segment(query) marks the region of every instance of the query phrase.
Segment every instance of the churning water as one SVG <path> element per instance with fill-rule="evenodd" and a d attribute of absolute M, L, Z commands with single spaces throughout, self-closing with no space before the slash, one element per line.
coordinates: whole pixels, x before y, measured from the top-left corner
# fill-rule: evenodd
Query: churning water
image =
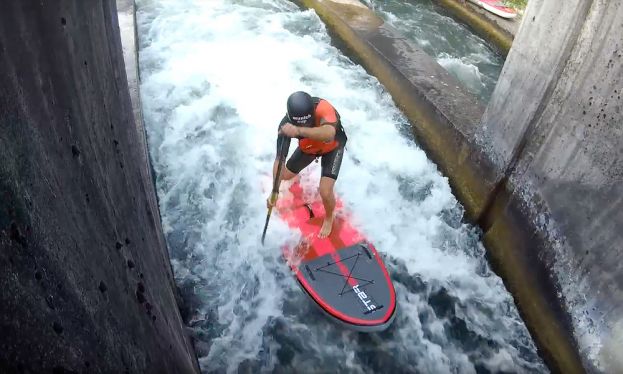
<path fill-rule="evenodd" d="M 377 12 L 380 16 L 428 54 L 460 81 L 466 89 L 480 98 L 484 103 L 488 102 L 494 89 L 505 60 L 497 53 L 481 38 L 470 32 L 468 28 L 449 17 L 439 13 L 439 7 L 430 0 L 363 0 L 366 4 Z"/>
<path fill-rule="evenodd" d="M 140 46 L 141 93 L 164 227 L 177 282 L 192 312 L 188 324 L 194 333 L 203 372 L 420 372 L 424 373 L 543 372 L 545 368 L 509 294 L 498 277 L 488 268 L 477 230 L 461 221 L 463 212 L 444 178 L 408 134 L 409 125 L 378 81 L 332 46 L 324 25 L 313 11 L 302 10 L 286 0 L 140 0 L 138 13 Z M 299 88 L 327 99 L 339 109 L 349 140 L 336 191 L 354 217 L 354 224 L 378 246 L 393 278 L 398 298 L 398 314 L 392 326 L 382 333 L 364 334 L 345 330 L 329 321 L 297 286 L 281 256 L 281 247 L 299 239 L 276 215 L 272 217 L 265 247 L 259 243 L 266 212 L 265 201 L 270 189 L 277 125 L 284 113 L 286 96 Z M 313 163 L 302 179 L 311 189 L 319 180 L 319 165 Z"/>

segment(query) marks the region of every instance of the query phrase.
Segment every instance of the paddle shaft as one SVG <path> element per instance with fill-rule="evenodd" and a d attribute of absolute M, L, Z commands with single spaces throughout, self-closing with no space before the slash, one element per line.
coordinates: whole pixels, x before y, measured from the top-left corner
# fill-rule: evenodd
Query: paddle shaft
<path fill-rule="evenodd" d="M 277 170 L 274 177 L 273 186 L 270 198 L 270 206 L 268 210 L 264 227 L 261 240 L 262 245 L 264 245 L 265 236 L 266 236 L 267 229 L 271 215 L 273 206 L 276 203 L 279 191 L 281 180 L 281 173 L 283 166 L 289 147 L 289 138 L 284 138 L 280 145 L 278 156 L 279 157 L 278 162 Z"/>

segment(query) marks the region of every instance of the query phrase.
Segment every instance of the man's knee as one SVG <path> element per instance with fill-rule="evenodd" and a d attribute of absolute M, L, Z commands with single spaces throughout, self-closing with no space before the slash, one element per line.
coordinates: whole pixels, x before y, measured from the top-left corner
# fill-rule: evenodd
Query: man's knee
<path fill-rule="evenodd" d="M 333 184 L 331 183 L 321 183 L 319 187 L 319 193 L 323 200 L 330 199 L 334 197 L 333 192 Z"/>
<path fill-rule="evenodd" d="M 289 180 L 295 177 L 297 174 L 294 173 L 287 168 L 287 165 L 283 170 L 281 174 L 281 179 L 285 181 Z"/>

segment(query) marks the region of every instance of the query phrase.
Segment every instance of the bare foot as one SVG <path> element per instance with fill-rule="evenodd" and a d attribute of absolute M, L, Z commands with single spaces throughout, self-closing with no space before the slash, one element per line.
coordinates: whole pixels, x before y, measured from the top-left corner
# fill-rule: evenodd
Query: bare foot
<path fill-rule="evenodd" d="M 322 239 L 322 238 L 326 238 L 331 232 L 333 224 L 334 218 L 333 214 L 331 217 L 327 217 L 323 222 L 322 226 L 318 234 L 318 237 Z"/>

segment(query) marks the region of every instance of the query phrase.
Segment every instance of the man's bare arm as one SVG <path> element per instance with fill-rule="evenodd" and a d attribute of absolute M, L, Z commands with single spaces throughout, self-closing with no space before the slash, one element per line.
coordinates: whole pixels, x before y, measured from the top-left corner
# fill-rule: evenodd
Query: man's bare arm
<path fill-rule="evenodd" d="M 325 124 L 319 127 L 312 128 L 298 127 L 299 132 L 299 136 L 310 139 L 318 141 L 328 142 L 333 140 L 336 134 L 335 126 L 331 124 Z"/>

